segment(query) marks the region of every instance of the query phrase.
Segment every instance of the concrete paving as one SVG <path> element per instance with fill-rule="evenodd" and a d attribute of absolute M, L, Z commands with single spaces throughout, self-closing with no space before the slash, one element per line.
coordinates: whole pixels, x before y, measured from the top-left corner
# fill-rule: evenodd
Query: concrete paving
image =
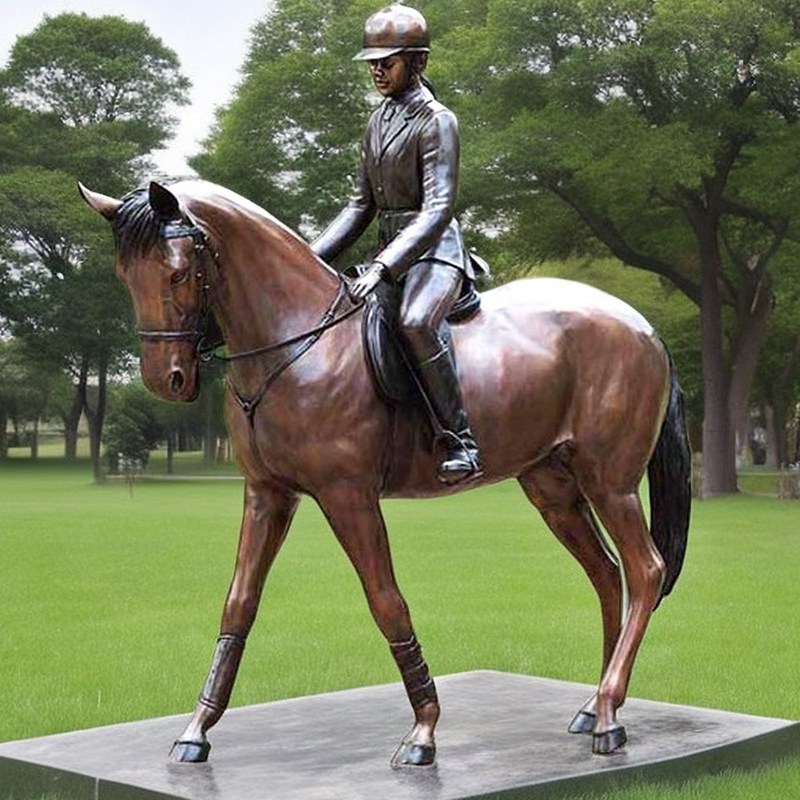
<path fill-rule="evenodd" d="M 72 800 L 320 800 L 433 800 L 551 798 L 620 786 L 633 779 L 682 780 L 732 767 L 751 768 L 791 754 L 800 754 L 800 724 L 789 721 L 630 699 L 619 716 L 630 736 L 623 751 L 613 756 L 593 756 L 590 737 L 565 732 L 571 717 L 594 690 L 591 686 L 496 672 L 480 671 L 441 677 L 437 681 L 443 712 L 437 732 L 437 765 L 428 768 L 392 770 L 388 762 L 401 737 L 411 728 L 411 713 L 400 684 L 377 686 L 229 710 L 211 733 L 212 752 L 208 764 L 177 765 L 166 762 L 169 748 L 189 717 L 170 717 L 0 744 L 0 798 L 41 800 L 44 795 Z"/>

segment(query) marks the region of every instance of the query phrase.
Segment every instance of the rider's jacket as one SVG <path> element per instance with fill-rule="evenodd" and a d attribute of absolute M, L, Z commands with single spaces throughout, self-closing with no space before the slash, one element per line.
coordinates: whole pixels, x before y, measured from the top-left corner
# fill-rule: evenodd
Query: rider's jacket
<path fill-rule="evenodd" d="M 348 204 L 312 245 L 313 250 L 325 261 L 330 262 L 359 237 L 378 214 L 379 248 L 373 258 L 383 264 L 396 281 L 417 261 L 432 260 L 451 265 L 461 270 L 470 278 L 474 278 L 473 269 L 454 213 L 458 187 L 459 153 L 459 134 L 455 115 L 435 99 L 427 88 L 420 86 L 411 89 L 396 99 L 387 98 L 371 115 L 362 141 L 360 167 L 355 191 Z"/>

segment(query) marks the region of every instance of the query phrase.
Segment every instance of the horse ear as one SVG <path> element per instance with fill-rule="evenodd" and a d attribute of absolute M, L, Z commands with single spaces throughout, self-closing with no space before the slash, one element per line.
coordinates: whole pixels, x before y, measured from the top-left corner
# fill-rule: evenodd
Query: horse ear
<path fill-rule="evenodd" d="M 93 192 L 83 185 L 82 183 L 78 182 L 78 189 L 85 202 L 96 211 L 108 220 L 111 221 L 119 208 L 123 205 L 122 201 L 99 193 Z"/>
<path fill-rule="evenodd" d="M 182 216 L 179 202 L 175 195 L 167 188 L 155 181 L 151 181 L 149 185 L 149 200 L 151 207 L 158 217 L 167 221 L 180 219 Z"/>

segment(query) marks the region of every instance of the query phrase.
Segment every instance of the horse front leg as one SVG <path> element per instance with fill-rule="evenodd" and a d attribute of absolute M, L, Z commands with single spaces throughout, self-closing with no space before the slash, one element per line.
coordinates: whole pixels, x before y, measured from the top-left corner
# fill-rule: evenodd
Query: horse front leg
<path fill-rule="evenodd" d="M 403 740 L 391 760 L 392 767 L 433 765 L 436 750 L 434 733 L 440 712 L 436 689 L 413 629 L 408 607 L 398 587 L 393 569 L 387 533 L 379 505 L 377 491 L 348 483 L 330 487 L 319 495 L 317 499 L 337 538 L 357 572 L 363 586 L 372 616 L 387 641 L 405 687 L 415 718 L 414 727 Z"/>
<path fill-rule="evenodd" d="M 228 705 L 247 637 L 255 618 L 261 594 L 267 574 L 284 540 L 298 503 L 296 496 L 265 485 L 248 483 L 245 488 L 245 500 L 235 570 L 224 607 L 220 630 L 210 669 L 191 720 L 171 748 L 170 759 L 175 762 L 203 762 L 207 760 L 210 748 L 206 733 L 221 717 Z"/>

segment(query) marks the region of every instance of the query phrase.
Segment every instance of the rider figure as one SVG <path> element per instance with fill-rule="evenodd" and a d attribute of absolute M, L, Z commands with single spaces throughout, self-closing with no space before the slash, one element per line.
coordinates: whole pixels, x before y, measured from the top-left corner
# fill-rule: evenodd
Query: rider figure
<path fill-rule="evenodd" d="M 402 287 L 399 317 L 400 336 L 408 357 L 413 361 L 438 422 L 445 433 L 446 454 L 438 469 L 439 479 L 450 484 L 481 474 L 479 451 L 467 419 L 453 358 L 439 334 L 445 319 L 460 294 L 465 279 L 474 279 L 473 269 L 454 212 L 457 192 L 459 159 L 459 135 L 455 115 L 435 99 L 424 76 L 431 43 L 425 19 L 419 12 L 407 6 L 390 5 L 369 17 L 364 27 L 363 48 L 353 59 L 367 62 L 374 85 L 385 99 L 370 117 L 362 143 L 360 168 L 355 192 L 347 206 L 311 246 L 317 255 L 329 263 L 354 242 L 378 214 L 379 248 L 367 270 L 351 284 L 350 294 L 362 300 L 384 280 Z"/>

